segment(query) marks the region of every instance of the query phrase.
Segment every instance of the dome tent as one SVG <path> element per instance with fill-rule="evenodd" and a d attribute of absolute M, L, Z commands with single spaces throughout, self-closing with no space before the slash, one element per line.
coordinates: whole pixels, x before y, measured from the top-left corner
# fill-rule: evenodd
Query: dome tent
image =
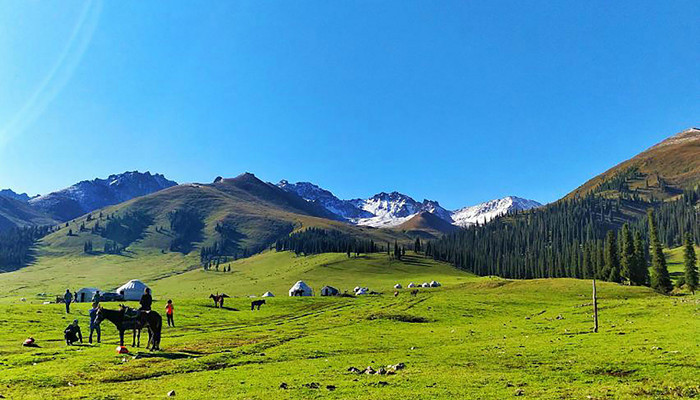
<path fill-rule="evenodd" d="M 82 288 L 76 292 L 76 297 L 73 301 L 80 302 L 91 302 L 93 297 L 96 292 L 100 292 L 101 294 L 101 291 L 97 288 L 85 287 L 87 288 Z"/>
<path fill-rule="evenodd" d="M 430 287 L 439 287 L 442 285 L 438 282 L 434 280 L 429 283 Z"/>
<path fill-rule="evenodd" d="M 395 285 L 394 284 L 394 288 L 397 289 L 402 289 L 402 285 L 398 283 Z"/>
<path fill-rule="evenodd" d="M 340 294 L 340 291 L 336 288 L 329 286 L 324 286 L 321 290 L 320 294 L 322 295 L 320 296 L 336 296 Z"/>
<path fill-rule="evenodd" d="M 410 288 L 414 288 L 417 286 L 412 282 L 406 287 Z"/>
<path fill-rule="evenodd" d="M 116 289 L 116 292 L 123 295 L 124 300 L 131 301 L 138 301 L 144 293 L 148 286 L 139 280 L 134 279 L 129 281 L 123 285 Z"/>
<path fill-rule="evenodd" d="M 268 291 L 264 293 L 261 297 L 274 297 L 274 295 L 270 292 Z"/>
<path fill-rule="evenodd" d="M 289 296 L 313 296 L 313 290 L 306 283 L 302 281 L 297 281 L 289 290 Z"/>

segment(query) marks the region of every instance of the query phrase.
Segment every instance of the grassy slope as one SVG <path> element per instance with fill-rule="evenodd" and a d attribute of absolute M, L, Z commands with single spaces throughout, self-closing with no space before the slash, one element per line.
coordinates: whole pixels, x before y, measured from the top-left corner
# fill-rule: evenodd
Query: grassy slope
<path fill-rule="evenodd" d="M 652 195 L 659 199 L 670 195 L 660 189 L 658 183 L 658 177 L 662 177 L 666 184 L 678 188 L 691 188 L 700 183 L 700 133 L 699 129 L 690 129 L 679 133 L 650 148 L 636 156 L 623 162 L 603 173 L 591 179 L 567 195 L 566 198 L 572 198 L 596 191 L 598 186 L 618 174 L 623 173 L 630 168 L 636 168 L 643 175 L 634 181 L 628 183 L 631 188 L 637 189 L 639 196 Z M 604 193 L 609 196 L 616 197 L 616 193 Z M 649 187 L 645 188 L 645 180 L 649 181 Z"/>

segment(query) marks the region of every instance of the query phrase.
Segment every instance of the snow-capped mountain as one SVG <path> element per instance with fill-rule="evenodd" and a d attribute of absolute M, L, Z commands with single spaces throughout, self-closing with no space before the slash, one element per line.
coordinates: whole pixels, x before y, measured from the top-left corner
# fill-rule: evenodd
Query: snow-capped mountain
<path fill-rule="evenodd" d="M 498 216 L 514 211 L 528 210 L 542 206 L 539 202 L 532 200 L 525 199 L 513 196 L 509 196 L 501 199 L 497 199 L 478 204 L 473 206 L 462 208 L 453 212 L 451 216 L 454 224 L 463 227 L 476 224 L 476 223 L 483 224 Z"/>
<path fill-rule="evenodd" d="M 291 192 L 308 201 L 317 203 L 325 208 L 332 213 L 346 220 L 352 220 L 364 218 L 371 218 L 373 214 L 358 207 L 351 201 L 339 199 L 329 191 L 321 188 L 309 182 L 304 182 L 290 183 L 286 180 L 282 180 L 276 185 L 286 191 Z"/>
<path fill-rule="evenodd" d="M 343 200 L 338 198 L 329 191 L 307 182 L 290 183 L 283 179 L 276 185 L 284 190 L 291 192 L 310 202 L 317 203 L 347 222 L 359 225 L 375 227 L 395 227 L 408 221 L 416 215 L 422 212 L 428 212 L 451 224 L 463 227 L 478 223 L 482 224 L 498 216 L 516 210 L 525 210 L 541 206 L 538 202 L 511 196 L 460 209 L 456 211 L 450 211 L 442 207 L 437 201 L 427 200 L 419 202 L 408 196 L 398 192 L 386 193 L 382 192 L 366 199 Z"/>
<path fill-rule="evenodd" d="M 10 189 L 4 189 L 0 190 L 0 197 L 4 197 L 24 202 L 30 201 L 29 200 L 34 197 L 31 197 L 25 193 L 17 193 Z"/>
<path fill-rule="evenodd" d="M 105 179 L 95 179 L 91 181 L 83 181 L 64 189 L 28 200 L 29 205 L 46 213 L 59 220 L 66 221 L 100 208 L 129 200 L 133 198 L 143 196 L 176 185 L 176 182 L 168 180 L 162 174 L 141 173 L 137 171 L 133 171 L 109 176 Z"/>

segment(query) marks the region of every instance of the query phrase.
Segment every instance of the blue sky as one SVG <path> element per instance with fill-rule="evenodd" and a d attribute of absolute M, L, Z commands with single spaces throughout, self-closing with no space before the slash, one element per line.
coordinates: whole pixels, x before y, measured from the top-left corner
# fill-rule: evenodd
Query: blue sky
<path fill-rule="evenodd" d="M 419 200 L 430 197 L 451 208 L 512 194 L 545 202 L 557 199 L 591 177 L 682 129 L 700 125 L 700 1 L 585 2 L 461 1 L 257 1 L 0 2 L 0 186 L 34 194 L 62 188 L 77 181 L 129 170 L 160 172 L 179 182 L 204 182 L 249 171 L 266 180 L 313 181 L 343 198 L 364 197 L 380 191 L 399 190 Z"/>

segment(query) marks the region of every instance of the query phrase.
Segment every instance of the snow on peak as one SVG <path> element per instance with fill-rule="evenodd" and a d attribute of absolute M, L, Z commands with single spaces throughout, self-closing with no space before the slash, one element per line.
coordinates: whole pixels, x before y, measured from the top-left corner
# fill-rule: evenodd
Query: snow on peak
<path fill-rule="evenodd" d="M 514 211 L 521 211 L 539 207 L 543 205 L 536 201 L 521 198 L 513 196 L 509 196 L 504 198 L 492 200 L 472 206 L 462 208 L 453 212 L 451 216 L 455 225 L 464 227 L 476 224 L 483 224 L 498 216 Z"/>
<path fill-rule="evenodd" d="M 478 223 L 482 224 L 500 215 L 516 210 L 525 210 L 541 206 L 538 202 L 513 196 L 498 199 L 454 211 L 450 211 L 440 206 L 438 201 L 425 199 L 420 203 L 409 196 L 396 191 L 390 192 L 380 192 L 366 199 L 343 200 L 338 198 L 331 192 L 309 182 L 303 182 L 291 183 L 286 180 L 282 180 L 276 185 L 286 191 L 294 193 L 310 202 L 314 202 L 324 207 L 332 213 L 353 224 L 375 227 L 395 227 L 407 221 L 420 212 L 429 212 L 452 224 L 463 227 Z"/>

